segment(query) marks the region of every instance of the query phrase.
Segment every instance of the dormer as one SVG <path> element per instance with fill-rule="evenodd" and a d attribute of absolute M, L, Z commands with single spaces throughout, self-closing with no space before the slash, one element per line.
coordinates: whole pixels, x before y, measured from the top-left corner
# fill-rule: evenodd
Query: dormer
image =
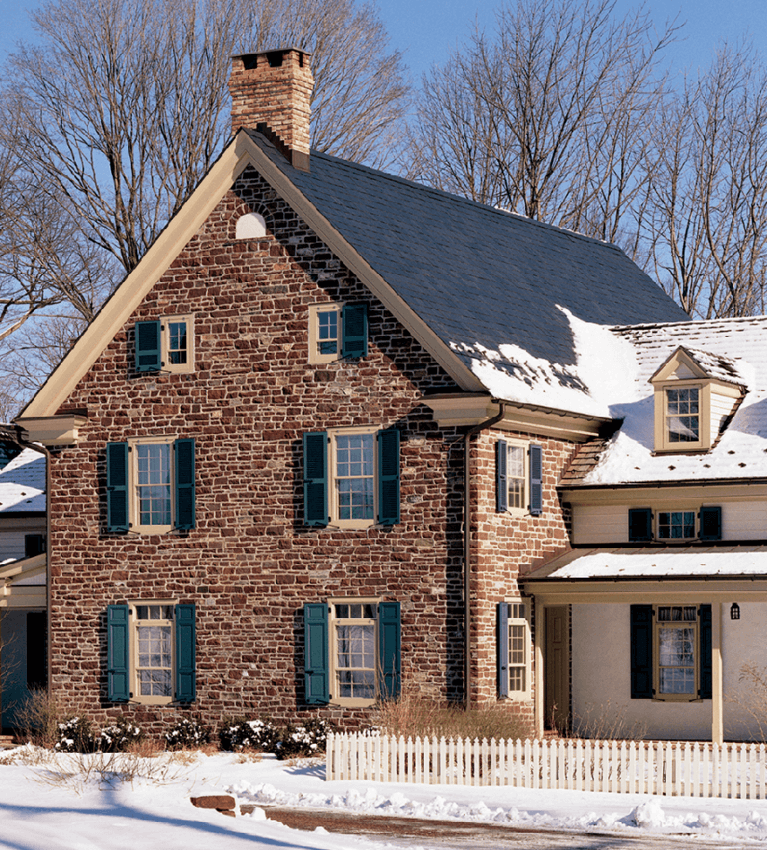
<path fill-rule="evenodd" d="M 649 380 L 654 390 L 654 444 L 656 453 L 669 453 L 704 452 L 714 447 L 746 393 L 747 388 L 737 369 L 735 361 L 721 356 L 679 346 Z"/>

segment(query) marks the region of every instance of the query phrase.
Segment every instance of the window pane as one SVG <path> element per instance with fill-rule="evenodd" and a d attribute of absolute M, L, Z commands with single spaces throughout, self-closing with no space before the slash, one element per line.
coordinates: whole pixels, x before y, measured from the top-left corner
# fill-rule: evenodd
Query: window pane
<path fill-rule="evenodd" d="M 673 512 L 659 512 L 658 517 L 658 537 L 662 539 L 690 539 L 695 537 L 695 511 L 675 511 Z"/>
<path fill-rule="evenodd" d="M 187 362 L 187 327 L 186 322 L 170 322 L 168 328 L 168 356 L 171 364 L 183 364 Z"/>
<path fill-rule="evenodd" d="M 659 653 L 659 689 L 661 694 L 693 694 L 695 685 L 695 643 L 696 629 L 691 626 L 664 626 L 659 629 L 658 637 Z M 659 610 L 659 620 L 661 611 L 663 611 L 663 622 L 682 622 L 690 608 L 679 606 L 674 606 Z"/>
<path fill-rule="evenodd" d="M 140 525 L 171 525 L 171 447 L 169 443 L 139 445 L 135 447 L 137 454 L 136 466 L 137 470 L 137 484 L 136 489 Z"/>
<path fill-rule="evenodd" d="M 137 626 L 137 675 L 139 696 L 172 696 L 171 684 L 172 680 L 172 634 L 170 625 Z M 160 612 L 165 606 L 139 606 L 143 612 L 150 613 L 146 619 L 152 620 L 157 618 L 151 616 L 154 611 Z"/>
<path fill-rule="evenodd" d="M 338 312 L 335 310 L 317 313 L 317 330 L 318 350 L 320 354 L 334 354 L 338 353 Z"/>

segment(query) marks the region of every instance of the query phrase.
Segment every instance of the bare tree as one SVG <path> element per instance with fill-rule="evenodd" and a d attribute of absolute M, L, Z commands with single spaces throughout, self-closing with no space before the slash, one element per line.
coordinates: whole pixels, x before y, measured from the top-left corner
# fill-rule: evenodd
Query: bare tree
<path fill-rule="evenodd" d="M 190 194 L 230 136 L 228 80 L 231 54 L 290 44 L 310 52 L 316 82 L 313 103 L 312 143 L 317 149 L 377 165 L 391 157 L 409 100 L 400 54 L 389 50 L 387 34 L 372 5 L 358 5 L 352 0 L 136 0 L 52 0 L 31 15 L 41 37 L 39 45 L 23 47 L 13 58 L 3 96 L 3 125 L 0 140 L 0 211 L 5 225 L 0 244 L 0 371 L 16 377 L 27 388 L 41 379 L 123 276 L 135 267 L 167 221 Z"/>
<path fill-rule="evenodd" d="M 684 94 L 675 103 L 667 104 L 658 130 L 648 185 L 650 195 L 648 224 L 655 274 L 664 287 L 691 315 L 705 318 L 748 315 L 764 312 L 767 265 L 767 73 L 752 48 L 724 49 L 718 54 L 709 70 L 686 83 Z"/>
<path fill-rule="evenodd" d="M 613 0 L 578 3 L 567 0 L 522 0 L 515 6 L 505 6 L 499 11 L 494 35 L 476 31 L 466 50 L 455 53 L 444 67 L 435 69 L 426 77 L 413 136 L 415 155 L 410 164 L 411 173 L 440 187 L 535 218 L 614 241 L 631 237 L 637 250 L 636 225 L 628 218 L 646 172 L 641 168 L 646 152 L 647 128 L 652 125 L 658 102 L 666 95 L 665 77 L 659 70 L 659 62 L 675 31 L 672 26 L 656 36 L 646 14 L 641 12 L 616 21 Z"/>

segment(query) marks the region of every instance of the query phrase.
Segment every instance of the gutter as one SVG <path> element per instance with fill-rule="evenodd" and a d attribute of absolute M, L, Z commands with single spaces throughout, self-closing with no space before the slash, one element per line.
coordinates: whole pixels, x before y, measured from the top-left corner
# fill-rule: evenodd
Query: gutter
<path fill-rule="evenodd" d="M 492 426 L 503 419 L 506 413 L 506 402 L 499 402 L 500 406 L 498 414 L 470 428 L 464 435 L 464 572 L 463 580 L 464 600 L 464 669 L 465 691 L 464 708 L 468 712 L 471 706 L 471 662 L 470 639 L 471 615 L 470 605 L 471 591 L 471 542 L 470 519 L 471 513 L 470 490 L 470 448 L 472 438 L 481 431 Z"/>

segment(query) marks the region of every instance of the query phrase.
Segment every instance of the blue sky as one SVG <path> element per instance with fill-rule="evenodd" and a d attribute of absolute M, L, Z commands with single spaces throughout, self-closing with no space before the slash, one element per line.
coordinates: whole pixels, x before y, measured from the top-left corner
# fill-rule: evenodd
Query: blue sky
<path fill-rule="evenodd" d="M 377 0 L 380 14 L 388 26 L 394 45 L 404 52 L 409 66 L 416 75 L 444 60 L 452 48 L 464 41 L 477 20 L 481 26 L 492 26 L 496 4 L 493 0 Z M 676 70 L 707 65 L 717 45 L 724 39 L 733 42 L 744 36 L 752 38 L 763 55 L 767 55 L 767 0 L 652 0 L 645 4 L 656 22 L 661 25 L 668 17 L 678 16 L 686 24 L 684 31 L 685 40 L 675 46 Z M 0 56 L 12 51 L 18 39 L 34 39 L 34 33 L 28 24 L 27 11 L 39 4 L 38 0 L 0 0 L 0 15 L 3 22 L 0 37 Z M 637 8 L 638 4 L 627 0 L 617 0 L 618 12 Z"/>

